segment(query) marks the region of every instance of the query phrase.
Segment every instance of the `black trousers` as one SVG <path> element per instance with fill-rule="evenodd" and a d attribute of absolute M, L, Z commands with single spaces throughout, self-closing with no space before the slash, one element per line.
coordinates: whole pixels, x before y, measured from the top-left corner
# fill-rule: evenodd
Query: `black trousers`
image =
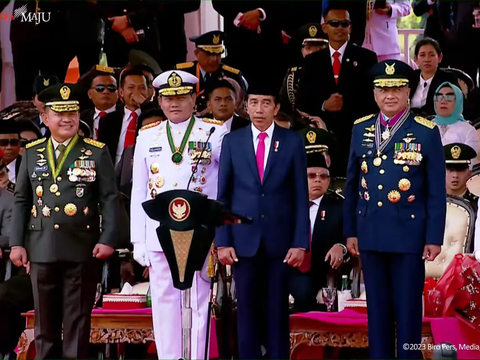
<path fill-rule="evenodd" d="M 36 316 L 34 329 L 37 359 L 83 359 L 88 358 L 91 322 L 91 314 L 95 299 L 96 285 L 100 279 L 100 263 L 93 260 L 91 262 L 79 263 L 65 262 L 42 264 L 44 263 L 31 263 L 31 278 Z M 62 345 L 62 322 L 63 324 L 63 348 Z"/>
<path fill-rule="evenodd" d="M 25 274 L 14 276 L 0 284 L 0 317 L 1 321 L 0 332 L 0 353 L 12 353 L 18 344 L 19 338 L 25 328 L 25 319 L 20 315 L 33 309 L 33 297 L 30 277 Z"/>

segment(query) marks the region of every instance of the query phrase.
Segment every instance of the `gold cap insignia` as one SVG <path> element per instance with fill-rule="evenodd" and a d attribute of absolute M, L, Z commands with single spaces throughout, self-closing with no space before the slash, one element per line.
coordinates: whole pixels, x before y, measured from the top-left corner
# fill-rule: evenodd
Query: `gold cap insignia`
<path fill-rule="evenodd" d="M 168 83 L 170 87 L 180 87 L 182 84 L 182 80 L 180 76 L 179 76 L 175 72 L 171 74 L 168 80 Z"/>
<path fill-rule="evenodd" d="M 306 135 L 306 137 L 310 144 L 311 144 L 315 143 L 316 137 L 316 133 L 312 131 L 309 131 Z"/>
<path fill-rule="evenodd" d="M 219 44 L 220 40 L 220 35 L 213 35 L 213 44 L 215 45 Z"/>
<path fill-rule="evenodd" d="M 315 37 L 318 31 L 317 27 L 312 25 L 309 29 L 309 34 L 311 37 Z"/>
<path fill-rule="evenodd" d="M 43 81 L 43 85 L 47 87 L 49 86 L 50 79 L 44 79 Z"/>
<path fill-rule="evenodd" d="M 385 64 L 386 66 L 385 71 L 386 75 L 393 75 L 395 72 L 395 63 L 394 63 L 391 65 L 390 65 L 386 63 Z"/>
<path fill-rule="evenodd" d="M 60 94 L 63 100 L 68 100 L 70 95 L 71 91 L 68 86 L 63 86 L 60 90 Z"/>
<path fill-rule="evenodd" d="M 96 70 L 98 71 L 110 73 L 114 74 L 115 72 L 113 68 L 102 65 L 96 65 Z"/>
<path fill-rule="evenodd" d="M 455 145 L 456 146 L 452 147 L 451 152 L 453 159 L 455 159 L 455 160 L 459 158 L 461 153 L 461 148 L 459 146 Z"/>

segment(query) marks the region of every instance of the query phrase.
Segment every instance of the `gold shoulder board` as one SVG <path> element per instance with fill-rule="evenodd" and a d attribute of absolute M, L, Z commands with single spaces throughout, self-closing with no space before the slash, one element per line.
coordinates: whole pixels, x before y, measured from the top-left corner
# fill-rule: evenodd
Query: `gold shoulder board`
<path fill-rule="evenodd" d="M 354 125 L 361 123 L 372 118 L 375 114 L 372 114 L 365 116 L 359 119 L 354 122 Z"/>
<path fill-rule="evenodd" d="M 430 128 L 428 129 L 432 129 L 437 125 L 431 121 L 428 120 L 420 116 L 416 116 L 414 119 L 416 122 L 424 126 Z"/>
<path fill-rule="evenodd" d="M 218 120 L 207 118 L 203 118 L 203 121 L 206 123 L 218 125 L 223 125 L 223 122 Z"/>
<path fill-rule="evenodd" d="M 161 121 L 156 121 L 156 122 L 149 124 L 146 125 L 140 128 L 142 129 L 139 130 L 144 130 L 152 128 L 157 126 L 161 124 Z"/>
<path fill-rule="evenodd" d="M 233 68 L 227 65 L 223 65 L 222 68 L 227 71 L 231 72 L 235 74 L 239 74 L 240 72 L 240 70 Z"/>
<path fill-rule="evenodd" d="M 29 142 L 26 146 L 26 149 L 30 148 L 34 146 L 42 143 L 46 141 L 46 138 L 42 138 L 40 139 L 39 139 L 30 143 Z"/>
<path fill-rule="evenodd" d="M 184 63 L 176 64 L 176 69 L 182 69 L 189 68 L 194 66 L 194 63 L 192 62 L 186 62 Z"/>
<path fill-rule="evenodd" d="M 295 72 L 297 69 L 297 67 L 293 67 L 289 70 L 292 72 Z"/>
<path fill-rule="evenodd" d="M 99 148 L 103 148 L 105 145 L 104 143 L 88 138 L 84 138 L 84 142 L 88 144 Z"/>

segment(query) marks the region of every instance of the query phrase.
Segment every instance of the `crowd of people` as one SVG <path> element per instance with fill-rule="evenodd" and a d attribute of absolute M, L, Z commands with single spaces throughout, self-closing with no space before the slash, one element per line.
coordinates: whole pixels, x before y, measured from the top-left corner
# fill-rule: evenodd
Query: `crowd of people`
<path fill-rule="evenodd" d="M 479 2 L 393 1 L 286 1 L 282 3 L 212 0 L 213 8 L 224 18 L 224 28 L 188 38 L 195 46 L 195 61 L 187 61 L 184 14 L 200 9 L 200 1 L 112 1 L 15 1 L 6 7 L 12 12 L 51 13 L 51 22 L 29 23 L 16 18 L 9 29 L 13 68 L 3 62 L 2 100 L 8 85 L 5 80 L 15 77 L 15 102 L 0 111 L 0 256 L 8 264 L 0 269 L 0 358 L 11 359 L 25 324 L 20 313 L 34 309 L 36 358 L 89 358 L 90 316 L 105 261 L 113 265 L 117 249 L 129 249 L 133 258 L 122 266 L 122 279 L 109 280 L 104 293 L 125 283 L 150 282 L 156 351 L 159 359 L 182 358 L 181 293 L 173 284 L 169 263 L 157 236 L 158 222 L 148 217 L 142 204 L 167 191 L 186 189 L 217 200 L 231 212 L 252 219 L 252 224 L 220 227 L 215 231 L 214 252 L 219 270 L 233 269 L 238 326 L 234 336 L 237 346 L 226 355 L 246 359 L 289 359 L 289 316 L 292 312 L 325 311 L 316 293 L 349 274 L 360 257 L 368 305 L 370 359 L 421 359 L 419 351 L 407 350 L 395 344 L 421 344 L 422 300 L 426 261 L 433 261 L 440 254 L 444 235 L 447 197 L 459 199 L 476 214 L 479 198 L 466 187 L 480 159 L 480 146 L 476 129 L 479 118 L 478 55 L 464 55 L 477 35 L 474 12 Z M 205 358 L 211 282 L 205 267 L 195 274 L 192 286 L 192 359 Z M 418 15 L 429 14 L 424 37 L 416 41 L 413 59 L 406 62 L 398 42 L 397 18 L 408 16 L 412 10 Z M 81 75 L 76 84 L 64 82 L 69 62 L 76 55 Z M 480 217 L 475 236 L 464 253 L 480 252 Z M 145 357 L 143 350 L 132 349 L 131 358 Z"/>

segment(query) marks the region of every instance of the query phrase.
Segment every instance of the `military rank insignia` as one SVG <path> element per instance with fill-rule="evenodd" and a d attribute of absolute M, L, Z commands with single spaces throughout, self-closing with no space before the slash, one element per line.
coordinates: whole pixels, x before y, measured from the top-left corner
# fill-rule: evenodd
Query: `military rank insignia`
<path fill-rule="evenodd" d="M 421 153 L 421 144 L 415 143 L 395 143 L 394 163 L 400 165 L 411 165 L 416 166 L 420 165 L 421 161 L 422 161 L 423 157 Z"/>
<path fill-rule="evenodd" d="M 196 142 L 191 140 L 188 144 L 188 154 L 191 160 L 191 164 L 196 164 L 197 161 L 200 160 L 200 164 L 205 165 L 210 165 L 212 160 L 212 146 L 210 142 L 207 143 L 199 141 Z"/>
<path fill-rule="evenodd" d="M 96 172 L 95 168 L 96 164 L 94 160 L 76 160 L 70 167 L 67 173 L 70 182 L 80 182 L 78 183 L 94 182 L 96 179 Z"/>

